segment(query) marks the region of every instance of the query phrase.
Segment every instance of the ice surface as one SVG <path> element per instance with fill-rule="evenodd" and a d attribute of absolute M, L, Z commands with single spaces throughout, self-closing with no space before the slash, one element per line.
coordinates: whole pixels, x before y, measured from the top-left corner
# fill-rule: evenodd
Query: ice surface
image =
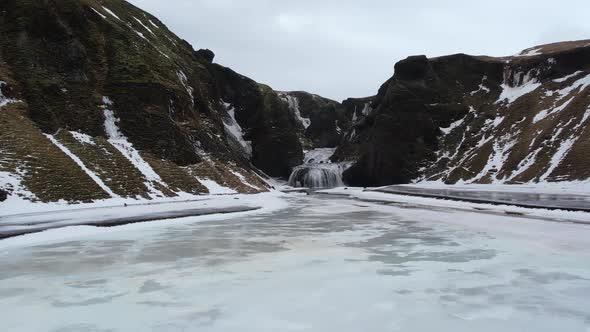
<path fill-rule="evenodd" d="M 59 239 L 56 231 L 0 242 L 0 309 L 3 313 L 2 329 L 6 331 L 258 331 L 495 331 L 586 331 L 590 326 L 590 268 L 587 248 L 590 244 L 590 227 L 456 210 L 445 208 L 422 208 L 413 204 L 386 205 L 335 198 L 292 196 L 289 207 L 271 212 L 242 214 L 238 217 L 187 218 L 180 222 L 130 225 L 90 232 L 87 228 L 76 228 L 67 238 Z"/>
<path fill-rule="evenodd" d="M 79 225 L 123 224 L 137 222 L 144 220 L 153 220 L 155 215 L 162 218 L 170 218 L 170 222 L 176 222 L 176 218 L 182 217 L 193 214 L 230 211 L 234 209 L 243 210 L 243 208 L 255 208 L 263 206 L 273 206 L 272 202 L 276 200 L 276 194 L 268 193 L 253 195 L 211 196 L 194 197 L 188 200 L 140 202 L 125 201 L 126 203 L 114 199 L 109 201 L 111 205 L 91 207 L 65 208 L 61 210 L 30 213 L 23 213 L 0 216 L 0 235 L 12 235 Z M 61 233 L 68 236 L 72 228 L 65 228 Z"/>

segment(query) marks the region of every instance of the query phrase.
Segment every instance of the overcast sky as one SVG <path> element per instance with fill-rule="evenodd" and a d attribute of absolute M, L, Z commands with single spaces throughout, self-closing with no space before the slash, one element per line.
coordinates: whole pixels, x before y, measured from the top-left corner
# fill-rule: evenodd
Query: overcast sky
<path fill-rule="evenodd" d="M 499 56 L 515 54 L 526 48 L 540 44 L 566 40 L 590 39 L 590 0 L 500 0 L 488 1 L 466 0 L 366 0 L 362 1 L 334 0 L 129 0 L 134 4 L 160 18 L 173 32 L 192 43 L 195 49 L 208 48 L 216 53 L 216 62 L 229 67 L 259 82 L 268 84 L 276 90 L 304 90 L 338 100 L 375 94 L 379 86 L 392 75 L 394 63 L 410 55 L 423 54 L 434 56 L 456 53 L 481 54 Z"/>

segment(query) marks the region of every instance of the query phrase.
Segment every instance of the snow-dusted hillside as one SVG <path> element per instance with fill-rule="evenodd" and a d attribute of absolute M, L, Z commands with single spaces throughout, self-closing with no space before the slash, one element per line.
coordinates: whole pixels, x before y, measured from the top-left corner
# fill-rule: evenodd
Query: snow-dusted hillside
<path fill-rule="evenodd" d="M 220 92 L 229 83 L 216 72 L 212 62 L 214 55 L 210 50 L 195 51 L 192 46 L 171 32 L 156 18 L 125 1 L 117 0 L 65 0 L 57 2 L 27 2 L 8 0 L 1 3 L 0 18 L 0 199 L 4 207 L 23 200 L 39 202 L 86 202 L 108 199 L 154 199 L 166 197 L 181 197 L 210 193 L 254 193 L 268 190 L 268 186 L 241 147 L 234 144 L 236 139 L 222 119 L 229 112 Z M 254 102 L 253 114 L 272 113 L 272 107 L 260 107 L 263 96 L 257 87 L 251 97 L 235 103 L 236 109 Z M 253 142 L 254 148 L 266 138 L 264 134 Z M 287 124 L 276 129 L 282 131 L 290 130 Z M 240 128 L 235 122 L 231 128 Z"/>
<path fill-rule="evenodd" d="M 587 152 L 590 147 L 590 40 L 537 46 L 512 57 L 496 58 L 460 54 L 436 58 L 411 57 L 397 64 L 394 76 L 381 87 L 378 95 L 369 99 L 371 112 L 347 133 L 347 140 L 335 154 L 341 159 L 352 159 L 358 161 L 344 176 L 349 183 L 361 185 L 401 183 L 424 180 L 451 183 L 519 183 L 586 180 L 590 177 L 590 159 Z"/>
<path fill-rule="evenodd" d="M 590 42 L 585 41 L 554 52 L 549 48 L 541 47 L 523 51 L 520 55 L 505 59 L 503 80 L 500 86 L 500 95 L 488 87 L 487 77 L 483 75 L 481 84 L 478 89 L 465 94 L 463 103 L 469 105 L 470 110 L 464 117 L 441 129 L 441 148 L 437 153 L 437 161 L 424 169 L 424 179 L 451 182 L 496 183 L 517 183 L 583 180 L 590 178 L 590 159 L 587 153 L 590 141 L 589 119 L 590 113 L 590 61 L 586 60 L 590 50 Z"/>

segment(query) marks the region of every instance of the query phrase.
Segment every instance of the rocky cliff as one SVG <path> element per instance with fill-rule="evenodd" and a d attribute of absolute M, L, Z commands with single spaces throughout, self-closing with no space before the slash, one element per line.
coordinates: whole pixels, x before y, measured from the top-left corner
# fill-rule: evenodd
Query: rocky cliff
<path fill-rule="evenodd" d="M 195 51 L 191 45 L 172 33 L 155 17 L 122 0 L 89 0 L 37 1 L 7 0 L 0 3 L 0 192 L 37 201 L 88 201 L 113 197 L 138 197 L 151 198 L 213 192 L 258 192 L 267 190 L 268 186 L 261 178 L 259 169 L 272 176 L 288 177 L 292 168 L 302 163 L 304 146 L 308 139 L 335 145 L 338 139 L 334 133 L 326 134 L 316 120 L 308 136 L 292 105 L 272 89 L 213 62 L 214 52 L 207 50 Z M 313 116 L 310 109 L 317 106 L 302 107 L 304 115 Z M 307 106 L 306 93 L 296 93 Z"/>
<path fill-rule="evenodd" d="M 590 177 L 590 159 L 587 155 L 590 133 L 587 120 L 590 115 L 590 41 L 578 41 L 539 46 L 528 49 L 515 56 L 498 58 L 460 54 L 428 59 L 424 56 L 412 56 L 396 64 L 394 76 L 382 85 L 375 97 L 349 101 L 357 110 L 365 102 L 365 116 L 354 124 L 334 156 L 333 160 L 354 160 L 355 164 L 343 174 L 345 179 L 351 185 L 380 185 L 425 180 L 443 181 L 447 183 L 512 183 L 575 180 L 584 180 Z"/>

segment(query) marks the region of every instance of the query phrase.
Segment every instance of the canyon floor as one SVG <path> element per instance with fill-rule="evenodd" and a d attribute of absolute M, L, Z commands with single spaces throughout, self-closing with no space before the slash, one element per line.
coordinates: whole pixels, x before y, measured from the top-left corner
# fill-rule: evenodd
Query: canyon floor
<path fill-rule="evenodd" d="M 524 331 L 588 331 L 590 327 L 590 253 L 590 226 L 567 221 L 589 221 L 588 213 L 544 210 L 449 201 L 340 188 L 312 195 L 270 193 L 252 200 L 262 204 L 263 209 L 226 215 L 215 215 L 156 221 L 108 228 L 72 226 L 0 241 L 0 310 L 3 314 L 0 326 L 1 331 L 394 331 Z"/>

